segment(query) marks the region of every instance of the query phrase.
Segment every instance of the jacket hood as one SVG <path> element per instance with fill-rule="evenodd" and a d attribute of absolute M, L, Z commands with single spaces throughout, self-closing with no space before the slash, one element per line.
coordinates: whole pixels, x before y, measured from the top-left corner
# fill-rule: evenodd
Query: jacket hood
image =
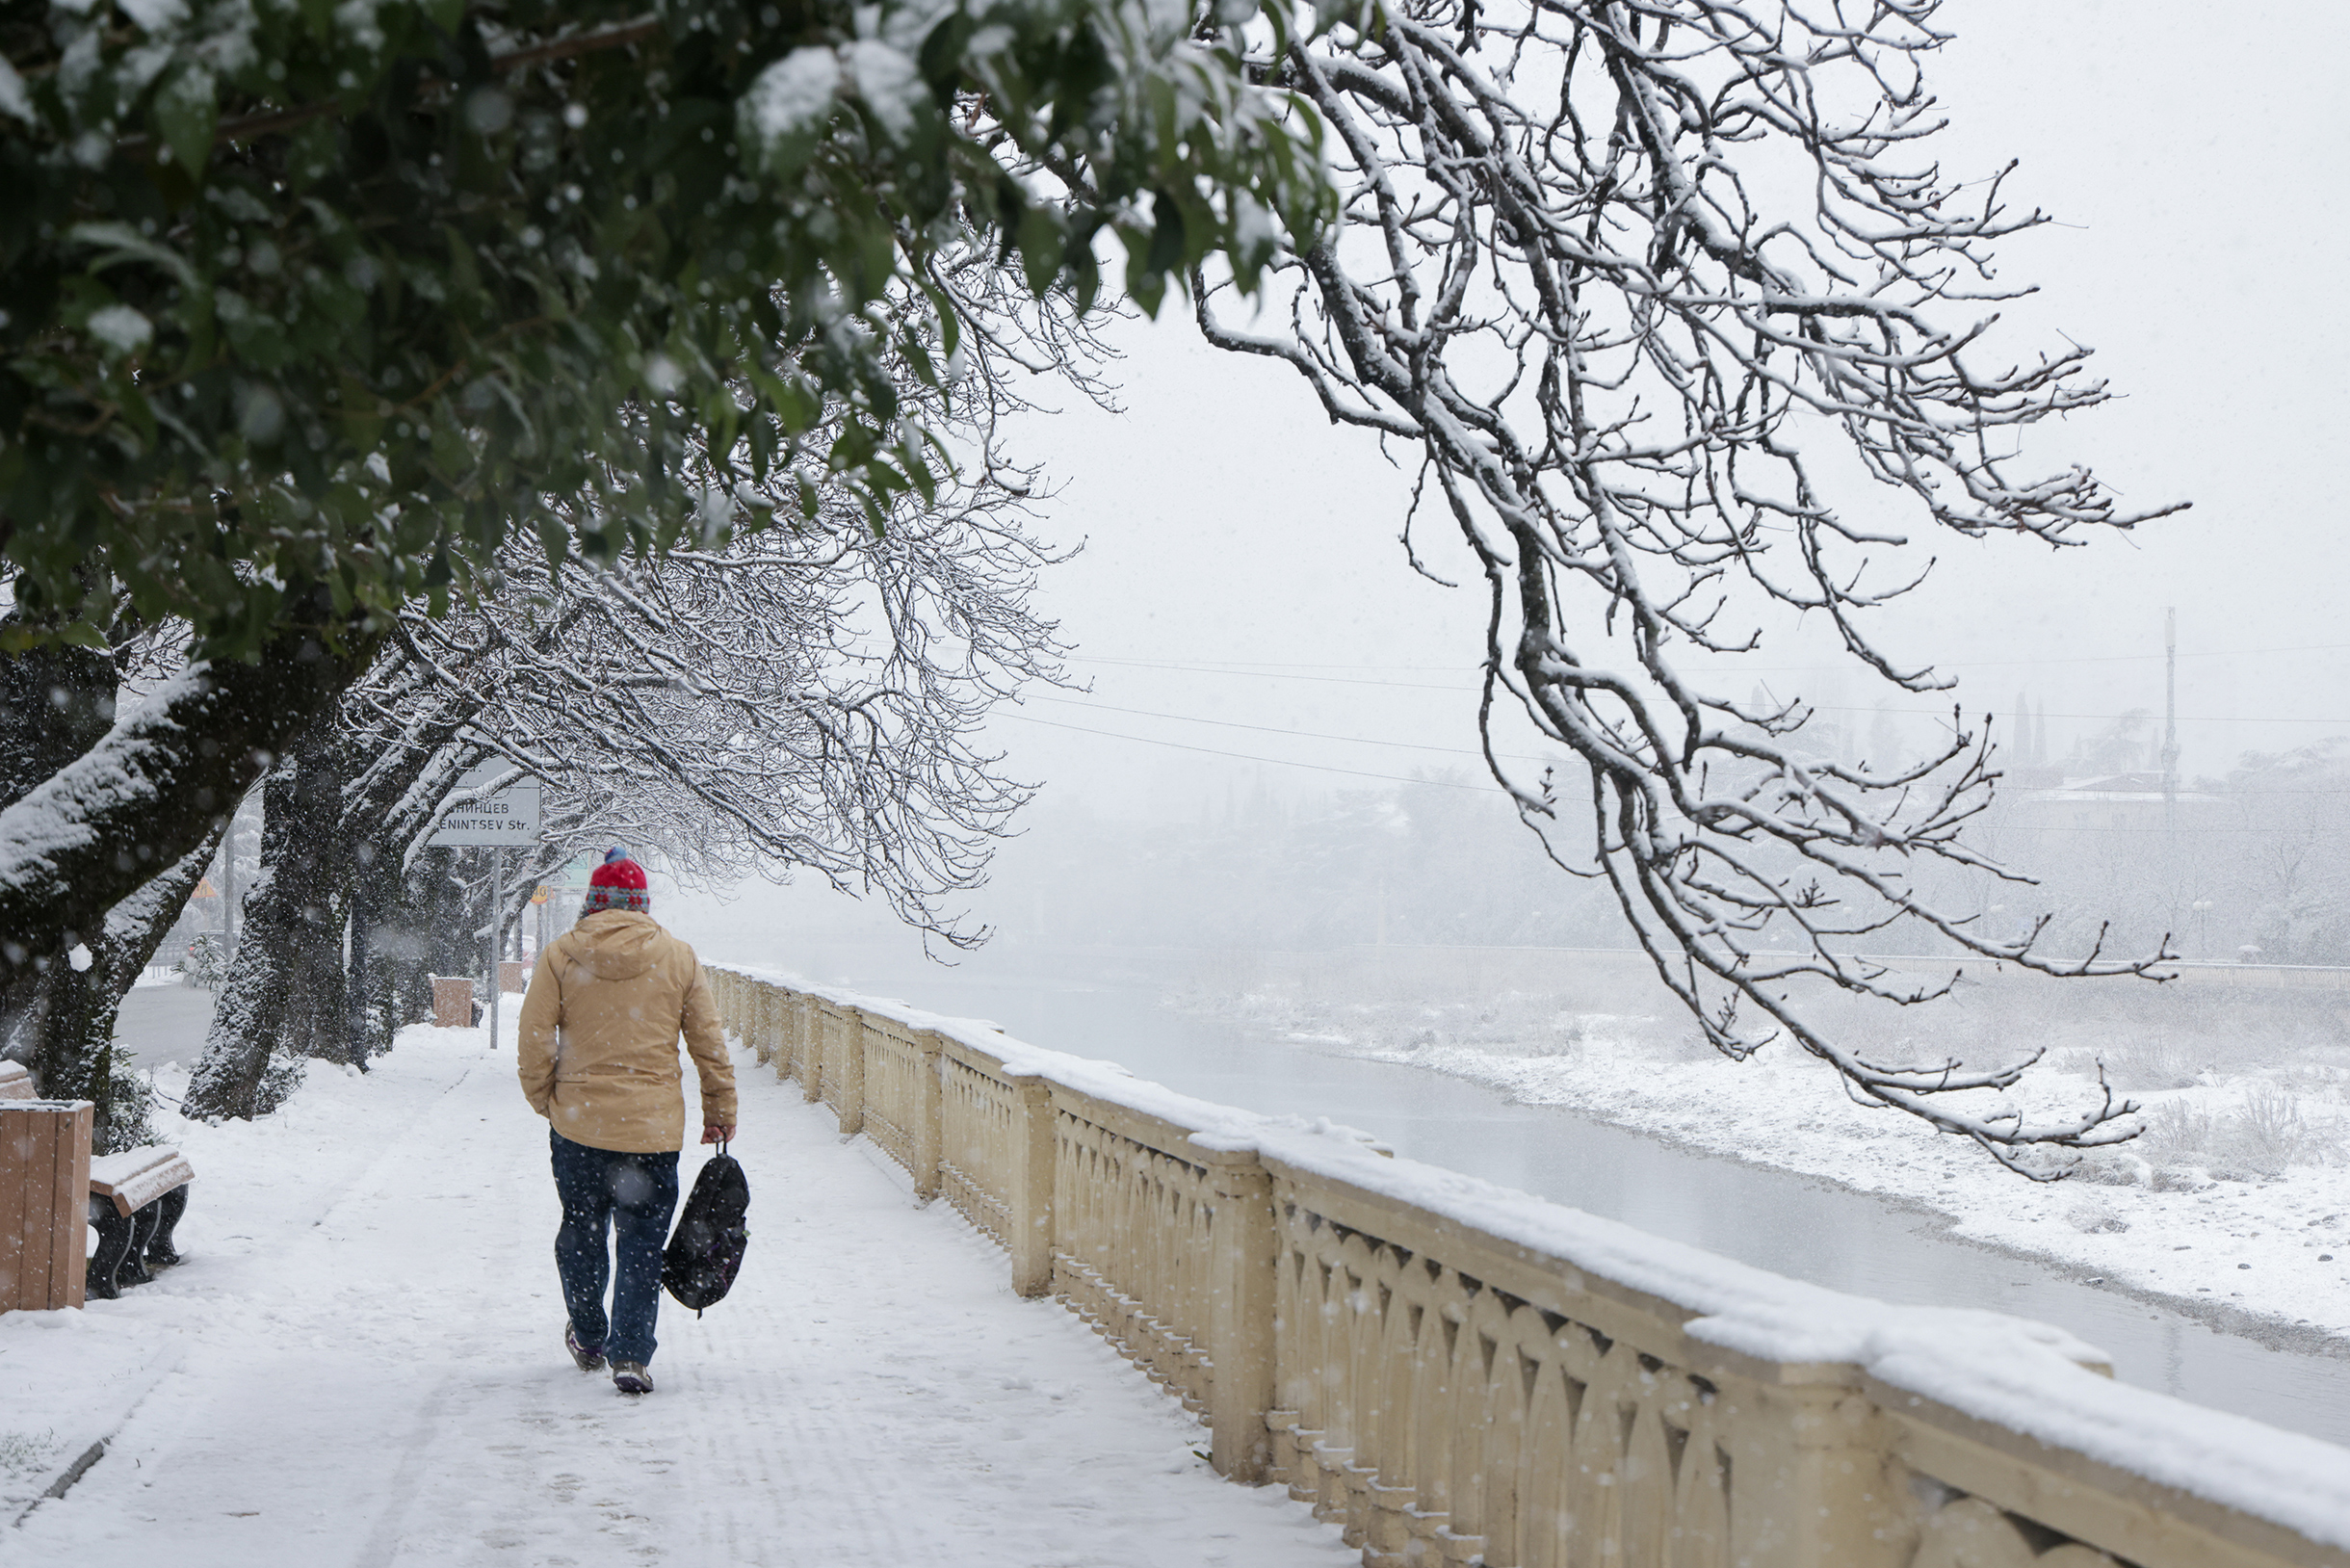
<path fill-rule="evenodd" d="M 602 910 L 583 918 L 567 936 L 577 955 L 599 980 L 628 980 L 641 975 L 652 966 L 665 932 L 649 914 L 632 911 Z"/>

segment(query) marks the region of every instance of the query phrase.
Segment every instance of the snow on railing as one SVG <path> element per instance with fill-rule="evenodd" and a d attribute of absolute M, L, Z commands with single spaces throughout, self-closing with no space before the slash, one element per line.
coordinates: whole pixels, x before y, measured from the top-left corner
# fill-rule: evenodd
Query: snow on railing
<path fill-rule="evenodd" d="M 1240 1482 L 1279 1482 L 1336 1523 L 1374 1568 L 1561 1568 L 1589 1563 L 1624 1568 L 2015 1568 L 2350 1566 L 2350 1451 L 2112 1381 L 2098 1353 L 2057 1329 L 1993 1313 L 1890 1306 L 1803 1284 L 1442 1168 L 1395 1158 L 1353 1130 L 1255 1114 L 1184 1096 L 1103 1063 L 1024 1046 L 988 1027 L 746 970 L 709 969 L 726 1027 L 908 1170 L 918 1193 L 942 1195 L 1006 1248 L 1022 1294 L 1056 1294 L 1209 1424 L 1214 1468 Z"/>

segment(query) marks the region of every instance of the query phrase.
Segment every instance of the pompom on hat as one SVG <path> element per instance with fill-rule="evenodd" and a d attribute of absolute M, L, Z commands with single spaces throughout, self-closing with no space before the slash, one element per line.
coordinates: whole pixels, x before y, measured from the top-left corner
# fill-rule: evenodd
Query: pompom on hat
<path fill-rule="evenodd" d="M 609 909 L 641 912 L 650 911 L 646 873 L 621 847 L 614 847 L 591 875 L 583 908 L 584 915 Z"/>

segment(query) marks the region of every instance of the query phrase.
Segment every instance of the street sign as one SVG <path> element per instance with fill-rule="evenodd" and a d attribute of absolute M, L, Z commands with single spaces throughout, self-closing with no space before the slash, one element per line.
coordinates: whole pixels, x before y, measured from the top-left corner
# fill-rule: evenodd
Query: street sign
<path fill-rule="evenodd" d="M 427 843 L 431 847 L 521 847 L 538 843 L 541 831 L 540 784 L 527 777 L 487 797 L 463 804 L 452 810 Z M 483 764 L 468 771 L 460 781 L 460 790 L 480 787 L 511 771 L 511 765 L 501 761 Z"/>

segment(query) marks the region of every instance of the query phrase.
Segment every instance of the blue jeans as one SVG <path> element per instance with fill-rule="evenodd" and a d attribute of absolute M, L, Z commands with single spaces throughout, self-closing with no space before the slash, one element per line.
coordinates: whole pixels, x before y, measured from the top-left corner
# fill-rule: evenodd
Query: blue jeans
<path fill-rule="evenodd" d="M 554 1248 L 571 1327 L 583 1347 L 600 1347 L 613 1362 L 649 1363 L 655 1348 L 663 1254 L 678 1194 L 678 1153 L 622 1153 L 575 1143 L 550 1129 L 553 1171 L 564 1215 Z M 607 1281 L 614 1269 L 606 1236 L 616 1230 L 617 1267 L 609 1320 L 604 1301 Z"/>

